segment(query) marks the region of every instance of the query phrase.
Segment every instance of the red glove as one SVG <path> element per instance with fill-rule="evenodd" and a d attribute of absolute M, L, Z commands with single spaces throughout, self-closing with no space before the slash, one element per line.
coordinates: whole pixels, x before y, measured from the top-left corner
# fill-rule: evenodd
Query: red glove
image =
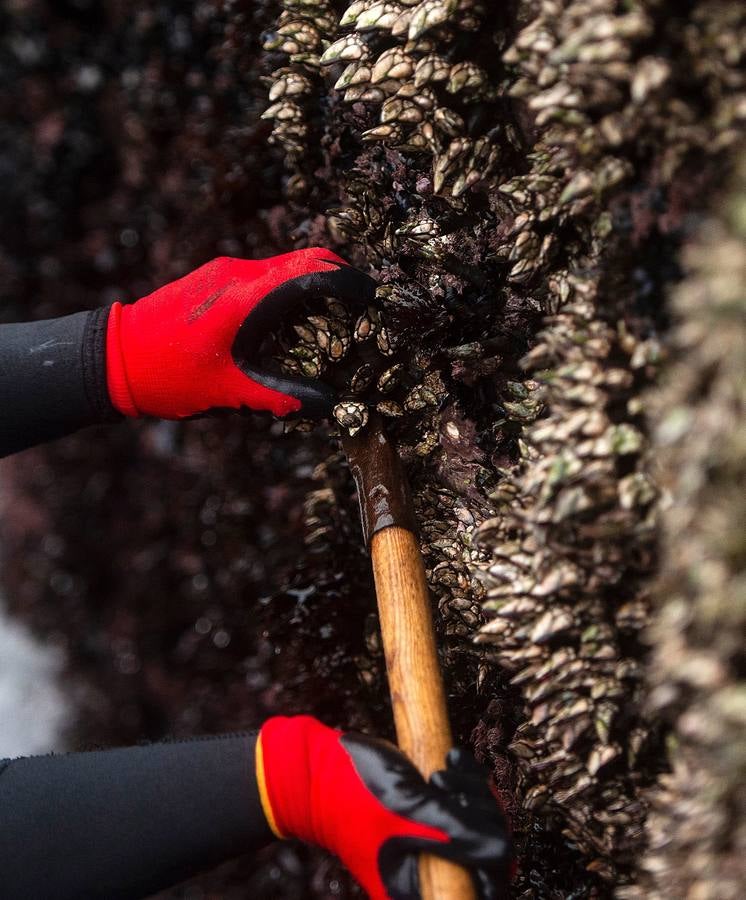
<path fill-rule="evenodd" d="M 256 772 L 263 809 L 272 831 L 280 838 L 293 837 L 317 844 L 337 854 L 373 899 L 414 900 L 419 899 L 417 853 L 426 852 L 442 856 L 472 869 L 480 896 L 488 900 L 502 896 L 509 879 L 510 845 L 505 818 L 487 785 L 486 774 L 467 753 L 452 749 L 445 771 L 435 773 L 427 783 L 401 752 L 386 742 L 332 730 L 311 717 L 271 718 L 262 726 L 256 747 Z"/>
<path fill-rule="evenodd" d="M 326 249 L 310 248 L 262 260 L 218 258 L 131 305 L 113 304 L 108 321 L 106 347 L 107 382 L 111 403 L 126 416 L 146 415 L 176 419 L 220 409 L 269 410 L 280 417 L 296 411 L 311 415 L 326 415 L 337 400 L 332 388 L 310 379 L 284 377 L 258 370 L 250 362 L 266 333 L 280 323 L 283 317 L 304 301 L 329 295 L 353 303 L 371 303 L 375 293 L 375 282 Z"/>

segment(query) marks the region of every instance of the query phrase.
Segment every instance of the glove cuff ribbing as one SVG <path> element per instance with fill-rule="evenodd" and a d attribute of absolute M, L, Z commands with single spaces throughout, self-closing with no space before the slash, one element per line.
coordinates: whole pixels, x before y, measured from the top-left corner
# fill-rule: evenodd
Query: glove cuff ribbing
<path fill-rule="evenodd" d="M 122 414 L 129 417 L 137 417 L 141 415 L 133 399 L 127 376 L 121 344 L 121 324 L 122 306 L 121 302 L 115 302 L 112 306 L 109 314 L 106 338 L 106 379 L 110 402 Z"/>

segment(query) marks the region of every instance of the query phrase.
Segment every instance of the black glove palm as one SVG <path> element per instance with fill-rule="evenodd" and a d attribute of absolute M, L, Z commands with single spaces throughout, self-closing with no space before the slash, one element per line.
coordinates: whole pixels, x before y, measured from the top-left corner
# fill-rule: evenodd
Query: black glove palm
<path fill-rule="evenodd" d="M 393 747 L 385 742 L 355 735 L 345 735 L 341 742 L 350 755 L 361 779 L 370 791 L 391 811 L 407 819 L 439 829 L 451 838 L 445 842 L 403 835 L 392 836 L 381 845 L 378 855 L 379 872 L 389 894 L 395 900 L 417 900 L 419 896 L 418 853 L 424 852 L 443 857 L 471 870 L 480 897 L 484 900 L 494 900 L 505 896 L 510 872 L 511 846 L 507 824 L 504 815 L 488 785 L 488 774 L 467 751 L 455 748 L 448 753 L 445 770 L 435 772 L 427 783 L 409 761 Z"/>

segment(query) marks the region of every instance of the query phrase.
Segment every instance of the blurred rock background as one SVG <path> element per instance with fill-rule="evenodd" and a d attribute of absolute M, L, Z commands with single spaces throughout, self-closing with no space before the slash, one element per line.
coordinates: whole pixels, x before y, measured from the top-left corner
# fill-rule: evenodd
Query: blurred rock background
<path fill-rule="evenodd" d="M 283 593 L 303 552 L 300 504 L 322 450 L 314 435 L 289 436 L 280 443 L 270 421 L 237 419 L 179 427 L 154 423 L 95 430 L 2 462 L 2 574 L 8 609 L 67 660 L 61 687 L 73 710 L 56 745 L 77 748 L 256 727 L 269 712 L 315 710 L 330 722 L 366 725 L 366 705 L 347 698 L 356 679 L 349 662 L 362 638 L 350 629 L 355 610 L 337 607 L 334 585 L 318 585 L 322 611 L 311 621 L 309 594 Z M 248 21 L 239 29 L 233 22 L 235 5 L 176 3 L 31 3 L 4 3 L 0 15 L 0 306 L 2 321 L 50 316 L 140 296 L 219 254 L 263 256 L 286 250 L 292 242 L 285 226 L 278 162 L 265 152 L 268 127 L 260 121 L 265 92 L 257 77 L 259 35 L 267 16 L 261 4 L 249 4 Z M 313 878 L 340 886 L 306 850 L 282 850 L 216 874 L 173 896 L 306 896 Z M 367 613 L 371 596 L 360 589 L 358 602 Z M 47 749 L 30 740 L 26 752 Z"/>

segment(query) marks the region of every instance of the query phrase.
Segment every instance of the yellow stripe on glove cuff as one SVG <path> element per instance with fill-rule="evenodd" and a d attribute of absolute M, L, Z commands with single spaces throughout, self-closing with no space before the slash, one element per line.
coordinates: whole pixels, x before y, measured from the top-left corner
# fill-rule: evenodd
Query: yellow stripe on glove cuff
<path fill-rule="evenodd" d="M 285 835 L 280 830 L 277 824 L 272 807 L 270 802 L 266 779 L 261 732 L 257 737 L 255 749 L 255 771 L 257 784 L 262 808 L 267 822 L 274 835 L 281 840 L 285 839 Z"/>

